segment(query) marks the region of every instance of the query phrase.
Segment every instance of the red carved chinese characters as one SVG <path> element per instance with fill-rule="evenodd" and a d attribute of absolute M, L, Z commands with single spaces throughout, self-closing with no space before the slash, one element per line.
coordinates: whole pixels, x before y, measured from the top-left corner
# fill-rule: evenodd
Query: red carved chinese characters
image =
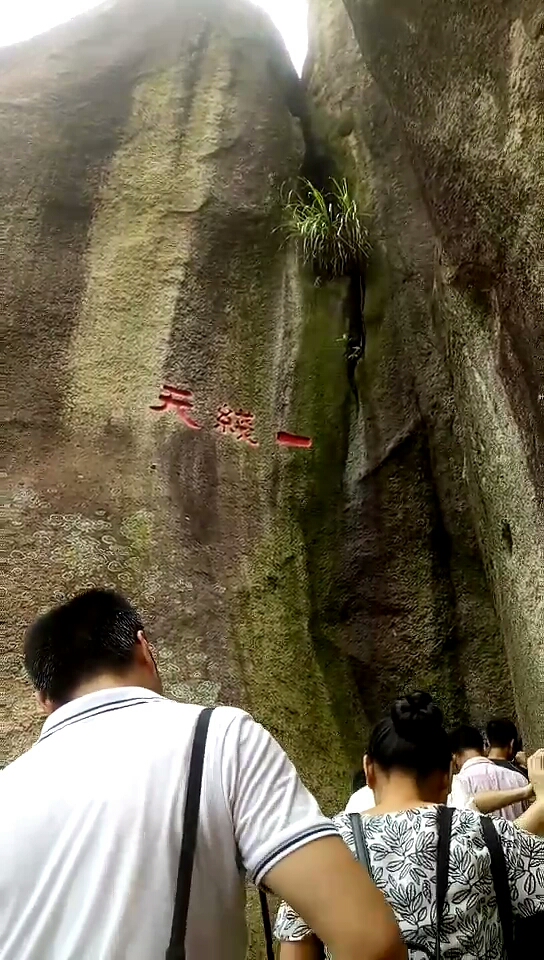
<path fill-rule="evenodd" d="M 169 410 L 175 410 L 182 421 L 186 426 L 193 430 L 200 430 L 201 426 L 189 415 L 193 408 L 193 393 L 189 390 L 179 389 L 168 385 L 164 385 L 159 395 L 159 404 L 150 406 L 153 411 L 163 412 Z"/>
<path fill-rule="evenodd" d="M 216 426 L 216 430 L 222 434 L 228 434 L 254 447 L 258 447 L 259 443 L 253 436 L 255 424 L 255 416 L 249 412 L 239 411 L 234 411 L 228 405 L 224 404 L 219 409 L 217 413 Z"/>
<path fill-rule="evenodd" d="M 255 417 L 251 412 L 242 410 L 235 410 L 227 404 L 223 404 L 217 411 L 215 429 L 219 433 L 223 435 L 229 435 L 255 448 L 259 447 L 259 441 L 254 437 L 255 423 Z M 191 390 L 178 388 L 165 384 L 160 391 L 158 403 L 151 405 L 150 409 L 157 412 L 175 411 L 185 426 L 194 431 L 203 429 L 192 416 L 194 396 Z M 311 438 L 282 431 L 278 431 L 276 435 L 276 443 L 281 446 L 303 449 L 310 449 L 314 445 Z"/>
<path fill-rule="evenodd" d="M 217 413 L 216 426 L 217 431 L 223 434 L 235 434 L 235 415 L 233 410 L 224 403 Z"/>
<path fill-rule="evenodd" d="M 306 437 L 293 434 L 282 431 L 277 432 L 276 440 L 277 444 L 283 446 L 308 449 L 312 448 L 313 442 L 311 438 Z"/>

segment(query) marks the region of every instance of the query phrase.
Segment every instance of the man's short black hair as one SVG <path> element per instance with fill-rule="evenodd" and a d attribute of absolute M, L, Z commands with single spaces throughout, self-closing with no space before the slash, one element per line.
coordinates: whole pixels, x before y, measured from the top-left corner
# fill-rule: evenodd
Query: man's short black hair
<path fill-rule="evenodd" d="M 484 751 L 484 741 L 482 733 L 475 727 L 468 725 L 462 725 L 453 730 L 450 736 L 450 746 L 452 754 L 458 754 L 468 750 L 473 750 L 483 755 Z"/>
<path fill-rule="evenodd" d="M 82 593 L 38 618 L 27 631 L 24 643 L 24 658 L 26 669 L 35 688 L 45 697 L 58 704 L 67 702 L 79 684 L 103 672 L 122 672 L 129 667 L 133 659 L 137 633 L 144 628 L 141 619 L 133 606 L 122 596 L 112 591 L 95 589 Z"/>
<path fill-rule="evenodd" d="M 515 724 L 510 720 L 506 718 L 499 718 L 490 721 L 487 725 L 486 733 L 490 746 L 504 749 L 510 747 L 513 741 L 515 746 L 518 741 L 518 733 Z"/>

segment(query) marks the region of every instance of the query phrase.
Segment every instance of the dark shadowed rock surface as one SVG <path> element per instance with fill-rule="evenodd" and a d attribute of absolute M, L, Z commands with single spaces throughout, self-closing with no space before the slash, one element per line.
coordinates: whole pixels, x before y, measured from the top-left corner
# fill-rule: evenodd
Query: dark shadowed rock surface
<path fill-rule="evenodd" d="M 514 682 L 516 704 L 527 740 L 535 745 L 544 739 L 544 545 L 542 469 L 544 341 L 543 300 L 544 40 L 538 3 L 376 3 L 365 0 L 314 0 L 311 5 L 313 55 L 308 80 L 334 153 L 357 189 L 367 185 L 376 219 L 377 253 L 369 273 L 369 347 L 357 374 L 365 402 L 352 453 L 354 494 L 378 508 L 354 512 L 353 525 L 365 547 L 350 545 L 363 606 L 371 616 L 358 642 L 375 652 L 383 668 L 398 657 L 384 613 L 399 624 L 409 657 L 421 655 L 416 636 L 427 650 L 434 633 L 425 624 L 444 625 L 434 635 L 441 644 L 440 657 L 459 663 L 452 676 L 463 684 L 453 695 L 466 695 L 476 720 L 509 704 L 503 643 Z M 425 602 L 424 583 L 433 598 L 410 625 L 404 600 Z M 376 575 L 375 592 L 369 596 L 364 550 Z M 383 576 L 386 567 L 398 575 Z"/>

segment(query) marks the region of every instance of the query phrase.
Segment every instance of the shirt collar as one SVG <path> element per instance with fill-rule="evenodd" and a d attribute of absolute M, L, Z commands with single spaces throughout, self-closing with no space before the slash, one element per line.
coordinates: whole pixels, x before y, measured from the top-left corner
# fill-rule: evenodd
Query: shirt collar
<path fill-rule="evenodd" d="M 460 770 L 463 771 L 470 767 L 480 763 L 489 764 L 493 765 L 494 762 L 483 756 L 479 756 L 470 758 L 464 762 Z"/>
<path fill-rule="evenodd" d="M 159 694 L 145 688 L 125 686 L 100 690 L 78 697 L 55 710 L 47 719 L 43 725 L 39 740 L 43 739 L 54 731 L 63 727 L 67 722 L 93 714 L 97 711 L 101 712 L 100 708 L 105 708 L 112 705 L 162 699 Z"/>

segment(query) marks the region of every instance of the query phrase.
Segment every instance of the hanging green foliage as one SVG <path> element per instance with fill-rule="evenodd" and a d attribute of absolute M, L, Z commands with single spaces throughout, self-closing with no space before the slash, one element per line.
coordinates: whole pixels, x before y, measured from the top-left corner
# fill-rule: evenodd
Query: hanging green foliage
<path fill-rule="evenodd" d="M 363 273 L 370 251 L 370 242 L 365 216 L 350 193 L 346 180 L 331 179 L 327 189 L 322 192 L 308 180 L 304 179 L 296 190 L 290 190 L 285 202 L 285 229 L 288 236 L 298 242 L 304 263 L 311 266 L 319 279 L 329 279 Z"/>

